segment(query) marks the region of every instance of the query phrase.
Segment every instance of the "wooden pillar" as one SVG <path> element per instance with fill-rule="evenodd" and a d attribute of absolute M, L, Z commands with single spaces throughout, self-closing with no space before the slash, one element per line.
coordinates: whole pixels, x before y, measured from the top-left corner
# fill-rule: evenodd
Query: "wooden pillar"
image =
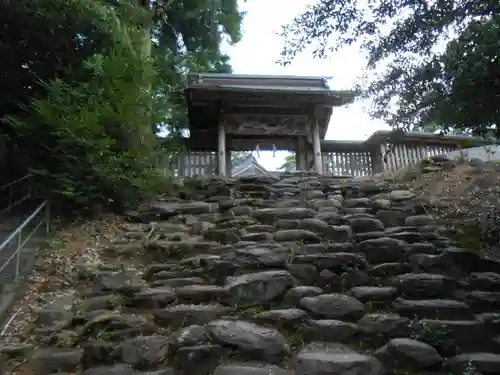
<path fill-rule="evenodd" d="M 312 124 L 312 140 L 313 146 L 314 164 L 315 172 L 319 174 L 322 174 L 323 170 L 322 165 L 322 160 L 320 140 L 319 126 L 318 123 L 317 118 L 314 117 L 311 126 Z"/>
<path fill-rule="evenodd" d="M 218 152 L 217 156 L 218 164 L 218 174 L 221 176 L 226 176 L 227 171 L 226 166 L 226 136 L 225 125 L 224 121 L 220 121 L 218 129 Z"/>
<path fill-rule="evenodd" d="M 301 136 L 300 135 L 297 139 L 296 150 L 296 168 L 298 171 L 303 170 L 308 170 L 307 165 L 306 142 L 305 137 Z"/>

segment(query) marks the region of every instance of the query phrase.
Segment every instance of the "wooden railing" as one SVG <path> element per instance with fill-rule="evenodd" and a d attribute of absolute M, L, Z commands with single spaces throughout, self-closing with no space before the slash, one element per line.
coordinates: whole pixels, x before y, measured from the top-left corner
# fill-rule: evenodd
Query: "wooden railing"
<path fill-rule="evenodd" d="M 324 141 L 322 144 L 322 154 L 323 174 L 328 175 L 352 175 L 354 176 L 369 175 L 373 173 L 373 153 L 364 146 L 362 142 L 346 141 Z"/>
<path fill-rule="evenodd" d="M 322 141 L 323 173 L 329 175 L 348 175 L 359 176 L 368 175 L 385 171 L 394 171 L 419 162 L 424 158 L 460 149 L 484 145 L 491 143 L 480 138 L 457 136 L 441 136 L 430 133 L 397 133 L 389 131 L 380 131 L 375 133 L 365 141 Z"/>
<path fill-rule="evenodd" d="M 326 140 L 321 142 L 323 167 L 323 174 L 328 175 L 345 175 L 360 176 L 369 175 L 385 171 L 394 171 L 416 163 L 427 157 L 460 149 L 485 145 L 491 143 L 480 138 L 457 136 L 440 136 L 430 133 L 397 133 L 389 131 L 378 131 L 364 141 L 340 141 Z M 165 173 L 180 179 L 187 177 L 204 176 L 216 174 L 217 164 L 216 153 L 212 151 L 195 151 L 173 156 L 168 163 L 163 166 Z M 308 159 L 312 162 L 312 154 Z"/>
<path fill-rule="evenodd" d="M 177 154 L 172 156 L 169 160 L 163 163 L 162 168 L 166 176 L 170 176 L 179 179 L 198 176 L 208 176 L 216 173 L 217 163 L 217 156 L 215 152 L 205 151 L 192 151 Z"/>

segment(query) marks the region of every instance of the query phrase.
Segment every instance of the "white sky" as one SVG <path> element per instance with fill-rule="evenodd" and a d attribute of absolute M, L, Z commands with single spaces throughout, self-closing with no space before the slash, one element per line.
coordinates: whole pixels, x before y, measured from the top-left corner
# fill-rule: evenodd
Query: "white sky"
<path fill-rule="evenodd" d="M 247 74 L 304 75 L 334 77 L 329 83 L 331 89 L 348 89 L 352 88 L 358 77 L 362 75 L 366 62 L 364 54 L 355 46 L 349 47 L 331 55 L 327 60 L 313 59 L 311 50 L 306 51 L 297 57 L 291 65 L 284 67 L 276 64 L 283 45 L 283 39 L 276 34 L 282 25 L 286 24 L 303 11 L 310 0 L 248 0 L 245 4 L 242 0 L 239 8 L 247 12 L 243 25 L 243 39 L 234 46 L 223 46 L 224 51 L 231 56 L 231 63 L 234 73 Z M 374 132 L 378 130 L 390 128 L 383 122 L 371 119 L 367 113 L 368 103 L 355 103 L 349 106 L 334 109 L 326 137 L 327 139 L 350 140 L 364 140 Z M 259 162 L 267 169 L 273 170 L 281 166 L 287 153 L 279 152 L 274 157 L 268 152 L 261 152 L 258 158 Z"/>

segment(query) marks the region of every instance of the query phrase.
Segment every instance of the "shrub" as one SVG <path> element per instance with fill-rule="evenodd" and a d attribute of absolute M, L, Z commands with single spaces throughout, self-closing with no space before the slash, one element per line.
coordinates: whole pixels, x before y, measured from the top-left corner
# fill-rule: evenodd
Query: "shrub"
<path fill-rule="evenodd" d="M 101 13 L 103 25 L 107 28 L 113 27 L 113 40 L 110 46 L 86 59 L 78 74 L 79 80 L 70 81 L 57 78 L 51 81 L 42 83 L 46 89 L 46 97 L 33 100 L 25 117 L 7 117 L 6 122 L 22 139 L 23 144 L 30 146 L 31 165 L 41 192 L 63 210 L 78 208 L 88 209 L 103 205 L 115 208 L 127 208 L 156 193 L 165 181 L 161 178 L 156 167 L 156 162 L 163 151 L 159 145 L 154 131 L 156 124 L 163 122 L 167 111 L 166 97 L 159 94 L 166 83 L 160 75 L 148 47 L 151 43 L 148 31 L 121 18 L 112 7 L 104 7 Z"/>

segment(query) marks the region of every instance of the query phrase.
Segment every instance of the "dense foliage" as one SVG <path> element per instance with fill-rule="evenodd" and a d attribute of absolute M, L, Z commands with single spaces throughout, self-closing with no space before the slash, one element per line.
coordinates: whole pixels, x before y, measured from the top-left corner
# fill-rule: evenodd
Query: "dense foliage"
<path fill-rule="evenodd" d="M 287 172 L 291 172 L 296 170 L 296 158 L 295 154 L 290 154 L 286 156 L 284 162 L 279 168 L 280 171 Z"/>
<path fill-rule="evenodd" d="M 287 41 L 282 54 L 282 62 L 287 63 L 308 46 L 313 44 L 316 57 L 322 57 L 346 45 L 360 45 L 368 57 L 368 81 L 365 88 L 365 94 L 373 99 L 374 104 L 373 115 L 386 120 L 393 126 L 410 129 L 453 131 L 463 133 L 500 135 L 500 112 L 498 108 L 498 100 L 500 96 L 500 46 L 498 42 L 500 35 L 500 0 L 415 1 L 381 0 L 317 0 L 315 4 L 282 29 Z"/>
<path fill-rule="evenodd" d="M 167 157 L 179 148 L 175 140 L 186 121 L 183 92 L 189 73 L 230 70 L 227 57 L 222 54 L 219 47 L 224 34 L 233 42 L 239 41 L 242 14 L 238 12 L 236 1 L 176 1 L 169 3 L 152 3 L 148 1 L 98 0 L 5 0 L 0 3 L 0 73 L 0 80 L 3 90 L 0 96 L 0 115 L 4 119 L 0 132 L 0 150 L 3 154 L 3 181 L 30 170 L 37 178 L 37 183 L 45 195 L 66 208 L 111 205 L 121 208 L 134 204 L 167 185 L 157 171 L 158 161 Z M 170 138 L 160 139 L 157 135 L 159 128 L 169 131 Z"/>

